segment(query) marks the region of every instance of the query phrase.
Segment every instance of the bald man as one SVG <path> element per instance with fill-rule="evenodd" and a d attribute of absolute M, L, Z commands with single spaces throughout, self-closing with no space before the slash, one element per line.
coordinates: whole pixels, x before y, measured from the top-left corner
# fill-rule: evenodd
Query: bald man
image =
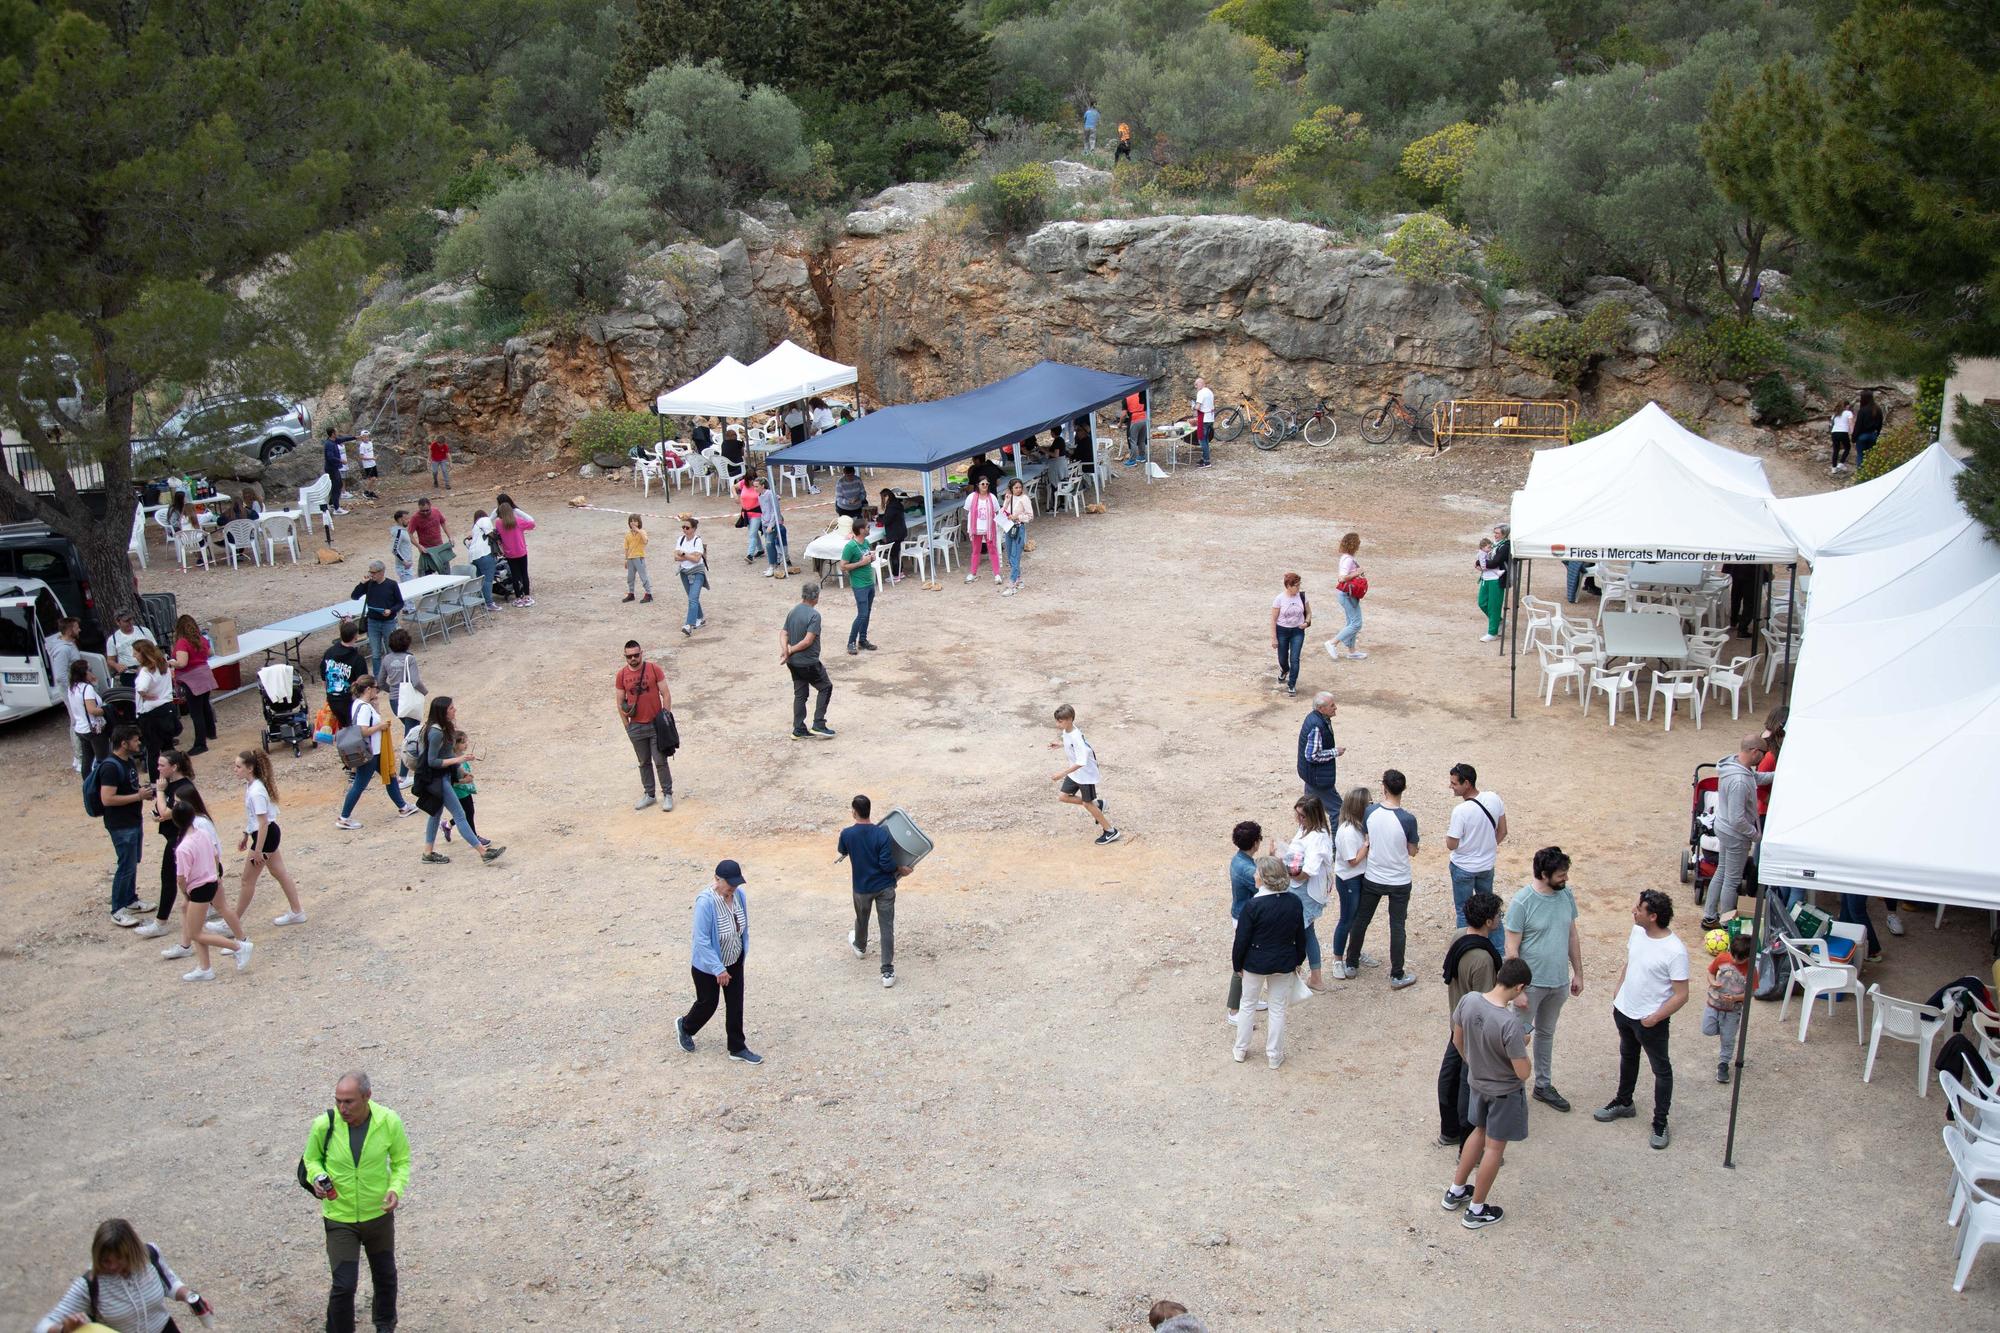
<path fill-rule="evenodd" d="M 1297 746 L 1297 770 L 1303 784 L 1304 794 L 1318 797 L 1329 812 L 1338 811 L 1341 801 L 1337 775 L 1337 761 L 1345 749 L 1335 743 L 1332 721 L 1338 710 L 1332 692 L 1321 691 L 1314 696 L 1311 710 L 1301 724 Z"/>

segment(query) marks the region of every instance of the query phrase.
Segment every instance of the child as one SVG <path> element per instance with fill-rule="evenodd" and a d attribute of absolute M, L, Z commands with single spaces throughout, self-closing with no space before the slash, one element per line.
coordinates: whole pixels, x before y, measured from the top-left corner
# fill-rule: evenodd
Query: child
<path fill-rule="evenodd" d="M 1118 841 L 1120 831 L 1111 825 L 1103 810 L 1103 801 L 1096 795 L 1100 774 L 1094 752 L 1077 727 L 1073 707 L 1064 703 L 1055 710 L 1054 716 L 1062 731 L 1059 741 L 1051 743 L 1050 748 L 1061 748 L 1070 762 L 1068 767 L 1052 776 L 1052 781 L 1060 783 L 1059 800 L 1084 808 L 1102 830 L 1095 843 L 1102 845 Z"/>
<path fill-rule="evenodd" d="M 1735 1048 L 1751 971 L 1752 939 L 1748 934 L 1732 933 L 1728 951 L 1716 955 L 1709 967 L 1710 984 L 1701 1027 L 1702 1035 L 1719 1036 L 1719 1057 L 1715 1081 L 1728 1084 L 1730 1060 Z"/>
<path fill-rule="evenodd" d="M 357 441 L 357 449 L 359 460 L 362 465 L 364 496 L 370 499 L 379 499 L 372 485 L 379 473 L 375 449 L 369 430 L 362 430 Z"/>
<path fill-rule="evenodd" d="M 642 516 L 632 513 L 627 519 L 628 529 L 624 539 L 624 548 L 628 590 L 622 601 L 629 603 L 635 600 L 635 583 L 642 583 L 644 587 L 643 602 L 650 603 L 654 597 L 645 561 L 646 550 L 649 538 L 643 529 Z"/>
<path fill-rule="evenodd" d="M 415 578 L 416 553 L 413 540 L 408 529 L 408 511 L 399 510 L 394 513 L 392 521 L 392 559 L 395 577 L 399 583 Z"/>
<path fill-rule="evenodd" d="M 467 828 L 476 837 L 476 818 L 474 799 L 477 789 L 468 762 L 463 761 L 452 771 L 451 786 L 464 812 Z M 471 753 L 466 733 L 457 730 L 454 734 L 454 750 L 460 754 Z M 451 816 L 447 815 L 442 823 L 446 841 L 451 841 L 457 823 Z"/>

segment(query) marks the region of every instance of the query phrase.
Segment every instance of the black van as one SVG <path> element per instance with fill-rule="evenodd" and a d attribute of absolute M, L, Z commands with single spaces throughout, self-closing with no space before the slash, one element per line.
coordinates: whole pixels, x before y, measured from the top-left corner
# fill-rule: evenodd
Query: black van
<path fill-rule="evenodd" d="M 87 651 L 102 653 L 106 636 L 79 551 L 69 538 L 53 533 L 46 525 L 36 522 L 0 524 L 0 579 L 15 577 L 37 579 L 48 585 L 63 606 L 82 621 L 81 646 Z"/>

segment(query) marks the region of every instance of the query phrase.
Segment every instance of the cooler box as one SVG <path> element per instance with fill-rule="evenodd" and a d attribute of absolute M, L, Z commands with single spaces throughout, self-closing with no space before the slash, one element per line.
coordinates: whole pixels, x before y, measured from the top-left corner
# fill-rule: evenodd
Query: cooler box
<path fill-rule="evenodd" d="M 217 691 L 233 691 L 241 688 L 242 684 L 240 663 L 230 663 L 212 666 L 212 670 L 215 678 Z"/>
<path fill-rule="evenodd" d="M 933 843 L 901 808 L 897 807 L 884 814 L 878 822 L 891 836 L 896 846 L 895 859 L 898 867 L 914 867 L 933 850 Z"/>

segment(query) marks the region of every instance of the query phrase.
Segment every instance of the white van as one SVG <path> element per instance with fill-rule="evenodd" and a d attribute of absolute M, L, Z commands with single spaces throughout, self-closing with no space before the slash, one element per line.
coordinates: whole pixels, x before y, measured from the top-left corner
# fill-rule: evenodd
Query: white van
<path fill-rule="evenodd" d="M 63 705 L 67 683 L 54 681 L 48 646 L 64 613 L 50 586 L 38 579 L 0 579 L 0 723 L 10 722 L 46 709 Z M 105 659 L 100 654 L 84 653 L 100 686 L 111 679 Z"/>

